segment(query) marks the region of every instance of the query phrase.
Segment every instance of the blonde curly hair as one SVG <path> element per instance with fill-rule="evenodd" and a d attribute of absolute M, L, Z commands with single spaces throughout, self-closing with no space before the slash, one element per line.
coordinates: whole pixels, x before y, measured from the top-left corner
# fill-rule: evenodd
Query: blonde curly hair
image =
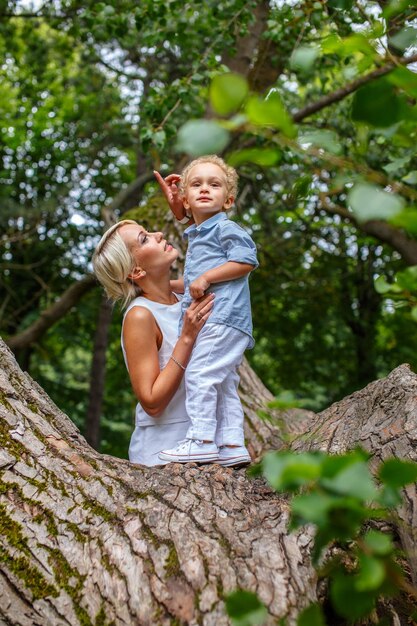
<path fill-rule="evenodd" d="M 135 267 L 135 261 L 130 251 L 126 245 L 118 231 L 123 226 L 127 224 L 138 224 L 133 220 L 122 220 L 109 228 L 103 235 L 94 252 L 92 259 L 94 274 L 103 287 L 109 299 L 114 302 L 121 301 L 123 309 L 136 297 L 142 294 L 141 289 L 128 277 Z"/>
<path fill-rule="evenodd" d="M 179 186 L 180 193 L 184 196 L 190 172 L 195 166 L 204 163 L 211 163 L 221 168 L 225 174 L 226 178 L 227 191 L 230 196 L 236 197 L 238 189 L 238 174 L 234 168 L 226 164 L 224 160 L 216 155 L 206 155 L 197 158 L 188 164 L 184 169 L 181 175 L 181 180 Z"/>

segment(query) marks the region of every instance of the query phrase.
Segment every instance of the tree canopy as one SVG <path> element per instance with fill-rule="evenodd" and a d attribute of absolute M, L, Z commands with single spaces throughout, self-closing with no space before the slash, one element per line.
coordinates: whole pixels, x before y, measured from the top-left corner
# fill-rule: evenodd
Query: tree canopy
<path fill-rule="evenodd" d="M 401 362 L 416 363 L 417 169 L 416 145 L 417 123 L 417 29 L 415 7 L 407 0 L 384 1 L 346 0 L 280 2 L 229 0 L 184 3 L 176 0 L 132 1 L 56 0 L 52 2 L 2 1 L 0 7 L 1 212 L 1 283 L 0 331 L 27 370 L 83 429 L 91 380 L 90 372 L 101 294 L 89 276 L 91 252 L 106 225 L 128 214 L 150 226 L 172 228 L 151 171 L 176 172 L 191 155 L 216 151 L 239 170 L 240 189 L 233 216 L 250 231 L 258 246 L 260 267 L 250 280 L 257 345 L 248 355 L 252 366 L 278 398 L 288 393 L 316 410 L 386 373 Z M 120 311 L 115 310 L 109 332 L 102 424 L 101 450 L 124 456 L 135 403 L 119 351 Z"/>

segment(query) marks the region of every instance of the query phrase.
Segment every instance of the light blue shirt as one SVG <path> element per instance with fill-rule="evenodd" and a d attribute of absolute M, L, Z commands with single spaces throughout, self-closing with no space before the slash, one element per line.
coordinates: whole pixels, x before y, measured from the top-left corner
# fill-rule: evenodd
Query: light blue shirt
<path fill-rule="evenodd" d="M 234 222 L 228 219 L 224 212 L 219 212 L 197 226 L 194 224 L 185 230 L 184 239 L 188 240 L 188 248 L 186 256 L 184 272 L 184 285 L 185 291 L 181 306 L 180 331 L 184 313 L 193 300 L 189 291 L 190 284 L 197 278 L 207 271 L 215 268 L 229 261 L 251 264 L 257 267 L 256 247 L 252 239 L 244 229 Z M 209 323 L 222 324 L 233 327 L 247 334 L 251 337 L 250 349 L 254 344 L 252 333 L 252 322 L 249 286 L 248 281 L 249 275 L 229 281 L 211 284 L 208 291 L 215 293 L 214 307 L 209 319 Z"/>

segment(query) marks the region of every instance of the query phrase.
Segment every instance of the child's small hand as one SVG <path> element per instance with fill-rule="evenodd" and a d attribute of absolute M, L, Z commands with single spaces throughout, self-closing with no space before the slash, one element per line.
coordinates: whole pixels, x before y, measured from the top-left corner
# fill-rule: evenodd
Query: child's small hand
<path fill-rule="evenodd" d="M 158 182 L 161 189 L 164 194 L 175 217 L 180 220 L 184 218 L 186 214 L 182 198 L 179 193 L 177 185 L 181 178 L 181 176 L 174 174 L 168 175 L 165 179 L 156 171 L 154 171 L 155 178 Z"/>
<path fill-rule="evenodd" d="M 193 299 L 197 299 L 201 297 L 205 294 L 205 291 L 209 288 L 210 284 L 204 276 L 203 274 L 190 284 L 190 294 Z"/>

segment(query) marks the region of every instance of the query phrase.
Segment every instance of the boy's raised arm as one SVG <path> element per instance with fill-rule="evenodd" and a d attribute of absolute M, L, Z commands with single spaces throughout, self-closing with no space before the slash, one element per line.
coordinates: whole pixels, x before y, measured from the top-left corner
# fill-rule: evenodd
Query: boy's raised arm
<path fill-rule="evenodd" d="M 155 177 L 162 191 L 166 198 L 172 212 L 177 219 L 183 223 L 192 223 L 191 219 L 184 220 L 190 216 L 187 216 L 177 184 L 181 180 L 181 176 L 177 174 L 171 174 L 164 178 L 156 171 L 154 172 Z"/>

